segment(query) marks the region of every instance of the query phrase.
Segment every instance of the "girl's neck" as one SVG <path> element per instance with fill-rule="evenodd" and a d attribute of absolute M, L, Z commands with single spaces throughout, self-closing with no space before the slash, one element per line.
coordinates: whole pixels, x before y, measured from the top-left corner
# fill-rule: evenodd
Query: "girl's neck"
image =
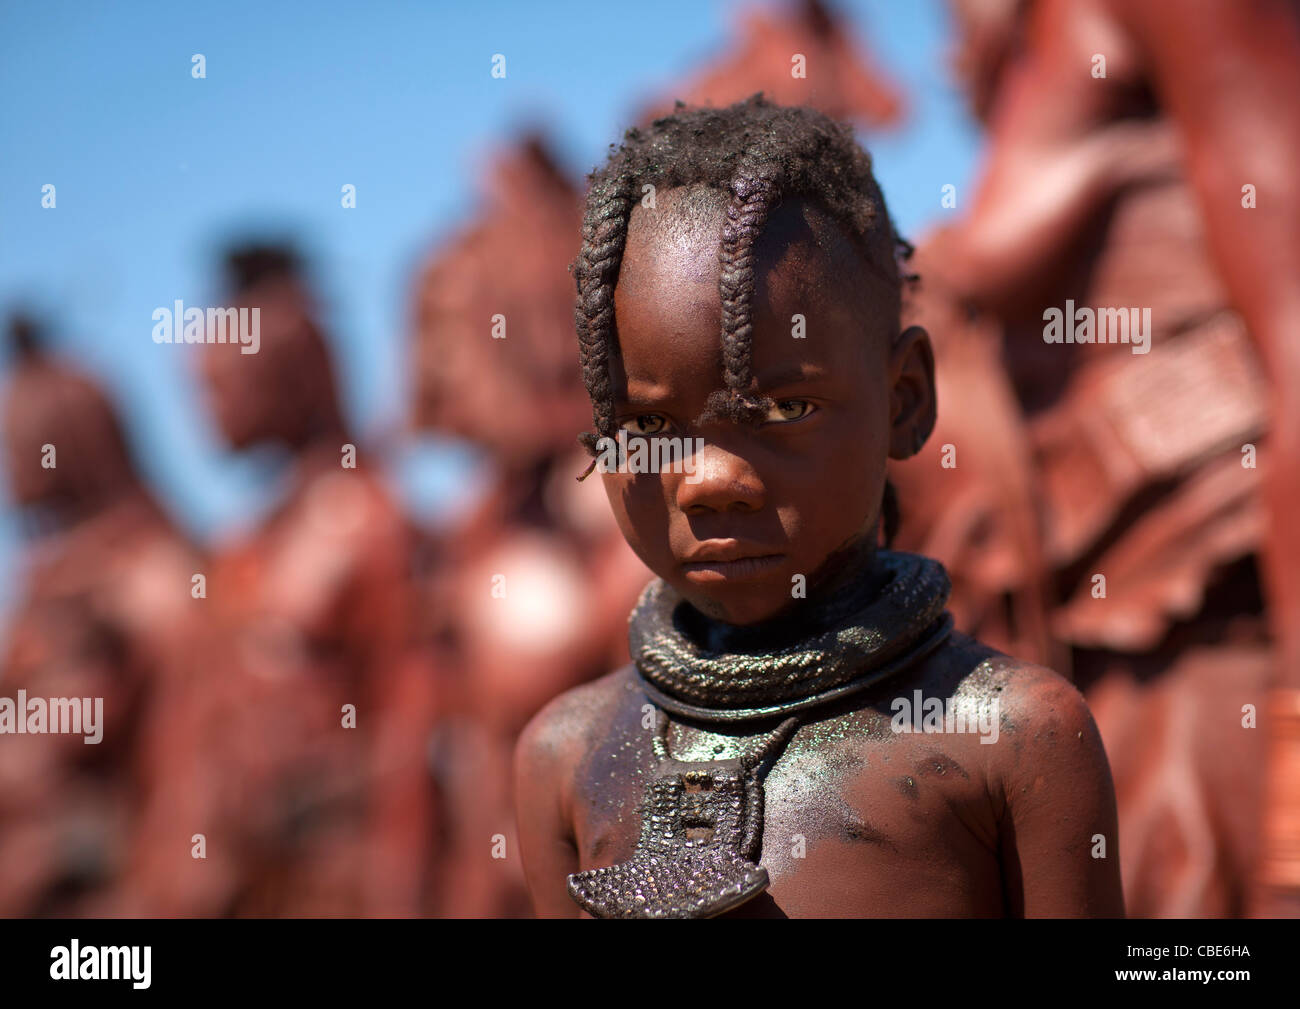
<path fill-rule="evenodd" d="M 823 630 L 845 612 L 856 608 L 878 595 L 886 579 L 878 564 L 875 545 L 867 539 L 834 553 L 810 580 L 806 598 L 794 599 L 784 611 L 756 625 L 739 626 L 710 618 L 688 605 L 682 609 L 687 631 L 703 647 L 712 652 L 762 652 L 782 649 Z"/>

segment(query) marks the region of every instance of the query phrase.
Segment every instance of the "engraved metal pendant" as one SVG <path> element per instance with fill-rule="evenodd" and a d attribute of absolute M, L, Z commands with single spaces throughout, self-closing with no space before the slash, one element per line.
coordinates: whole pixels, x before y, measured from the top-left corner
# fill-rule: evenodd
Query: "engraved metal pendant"
<path fill-rule="evenodd" d="M 668 717 L 659 710 L 653 747 L 660 764 L 645 789 L 640 833 L 631 859 L 617 865 L 570 874 L 567 888 L 573 899 L 593 916 L 611 918 L 707 918 L 729 911 L 765 890 L 769 882 L 767 870 L 755 863 L 761 852 L 763 816 L 762 763 L 787 741 L 799 721 L 792 717 L 758 739 L 751 752 L 732 759 L 698 762 L 673 760 L 667 746 Z"/>

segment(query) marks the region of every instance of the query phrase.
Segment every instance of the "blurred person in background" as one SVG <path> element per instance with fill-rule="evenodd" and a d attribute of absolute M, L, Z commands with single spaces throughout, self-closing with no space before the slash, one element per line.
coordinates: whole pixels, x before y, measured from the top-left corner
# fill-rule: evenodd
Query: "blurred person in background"
<path fill-rule="evenodd" d="M 990 149 L 968 213 L 923 243 L 915 319 L 935 334 L 942 407 L 933 447 L 893 470 L 902 501 L 903 547 L 934 553 L 954 574 L 954 607 L 962 629 L 1072 674 L 1088 699 L 1105 742 L 1116 785 L 1126 901 L 1134 916 L 1222 916 L 1243 914 L 1258 853 L 1265 737 L 1242 723 L 1293 660 L 1298 611 L 1296 525 L 1278 493 L 1300 474 L 1297 427 L 1300 248 L 1295 236 L 1300 190 L 1279 170 L 1300 155 L 1300 122 L 1291 98 L 1300 86 L 1300 36 L 1294 7 L 1284 3 L 1182 5 L 1161 0 L 964 0 L 954 4 L 960 36 L 958 64 L 975 111 L 988 130 Z M 1149 309 L 1148 347 L 1045 341 L 1045 308 L 1067 311 L 1067 300 L 1081 308 Z M 1273 634 L 1266 621 L 1259 558 L 1265 562 Z M 1260 185 L 1259 210 L 1242 186 L 1253 181 Z M 941 464 L 945 444 L 956 448 L 956 467 Z"/>
<path fill-rule="evenodd" d="M 795 0 L 777 5 L 748 4 L 736 7 L 732 37 L 725 49 L 646 104 L 638 119 L 644 123 L 673 112 L 675 104 L 725 106 L 759 91 L 781 105 L 809 105 L 836 119 L 849 119 L 872 129 L 896 126 L 905 116 L 905 103 L 899 88 L 855 40 L 853 27 L 835 6 L 817 0 Z"/>
<path fill-rule="evenodd" d="M 430 742 L 448 852 L 439 873 L 432 913 L 448 916 L 526 915 L 529 910 L 515 837 L 510 770 L 514 739 L 532 714 L 566 688 L 601 674 L 611 660 L 626 654 L 626 611 L 650 577 L 618 534 L 599 487 L 575 481 L 590 462 L 572 434 L 583 426 L 589 407 L 573 357 L 573 284 L 567 270 L 579 221 L 578 190 L 560 171 L 539 135 L 531 135 L 498 156 L 488 175 L 486 203 L 472 224 L 437 250 L 419 277 L 415 309 L 416 424 L 467 441 L 483 453 L 488 486 L 466 515 L 439 535 L 438 562 L 426 585 L 421 632 L 436 648 L 446 715 Z"/>
<path fill-rule="evenodd" d="M 142 742 L 166 683 L 175 676 L 192 618 L 191 577 L 202 567 L 195 551 L 162 510 L 142 481 L 116 410 L 95 380 L 43 349 L 33 320 L 15 315 L 10 324 L 13 358 L 3 397 L 5 456 L 10 490 L 27 532 L 24 583 L 0 664 L 0 697 L 97 699 L 103 703 L 98 743 L 79 733 L 0 735 L 0 916 L 74 916 L 115 912 L 114 892 L 128 863 L 133 828 L 143 803 L 148 770 Z"/>
<path fill-rule="evenodd" d="M 284 453 L 285 492 L 267 518 L 217 555 L 207 581 L 202 639 L 196 642 L 189 677 L 167 700 L 167 718 L 152 742 L 156 779 L 133 892 L 145 913 L 278 916 L 411 915 L 421 913 L 433 850 L 433 808 L 424 747 L 434 717 L 431 672 L 410 650 L 412 530 L 342 416 L 329 354 L 296 253 L 286 247 L 253 245 L 232 250 L 227 258 L 229 304 L 260 309 L 260 349 L 247 355 L 237 343 L 200 346 L 200 372 L 217 428 L 234 451 L 272 445 Z M 193 858 L 195 834 L 204 834 L 205 858 Z"/>

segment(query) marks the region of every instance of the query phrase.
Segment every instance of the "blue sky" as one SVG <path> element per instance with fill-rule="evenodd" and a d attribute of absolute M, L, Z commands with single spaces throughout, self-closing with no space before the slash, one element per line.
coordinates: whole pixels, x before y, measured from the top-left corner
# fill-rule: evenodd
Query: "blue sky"
<path fill-rule="evenodd" d="M 347 411 L 363 435 L 399 424 L 407 402 L 404 374 L 413 273 L 424 255 L 472 214 L 484 158 L 526 125 L 543 126 L 576 176 L 597 164 L 640 100 L 663 90 L 726 42 L 736 4 L 662 0 L 651 6 L 611 2 L 287 3 L 18 2 L 3 0 L 0 20 L 0 312 L 21 303 L 39 309 L 54 325 L 54 346 L 100 377 L 119 402 L 149 480 L 182 527 L 207 540 L 253 521 L 275 493 L 268 460 L 228 456 L 214 438 L 182 349 L 151 343 L 152 310 L 175 300 L 207 305 L 217 293 L 217 256 L 226 238 L 252 233 L 293 238 L 308 252 L 334 344 Z M 977 136 L 947 71 L 948 17 L 941 0 L 842 0 L 838 5 L 860 40 L 901 87 L 910 103 L 910 121 L 893 133 L 866 137 L 894 218 L 906 235 L 917 236 L 940 215 L 940 186 L 953 182 L 962 193 L 975 168 Z M 388 461 L 395 483 L 414 511 L 429 517 L 456 500 L 471 457 L 431 439 Z M 15 547 L 13 517 L 7 511 L 0 532 L 0 607 L 10 601 Z M 508 77 L 495 81 L 488 72 L 494 52 L 507 55 Z M 340 185 L 357 185 L 357 210 L 339 208 Z M 41 186 L 57 185 L 57 209 L 41 209 Z M 190 77 L 193 53 L 206 56 L 207 78 Z"/>

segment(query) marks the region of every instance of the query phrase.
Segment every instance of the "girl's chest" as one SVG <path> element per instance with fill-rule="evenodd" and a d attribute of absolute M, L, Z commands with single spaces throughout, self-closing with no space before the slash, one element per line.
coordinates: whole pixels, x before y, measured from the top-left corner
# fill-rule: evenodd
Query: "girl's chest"
<path fill-rule="evenodd" d="M 761 766 L 757 790 L 736 773 L 736 761 L 754 749 L 755 740 L 673 725 L 666 734 L 667 751 L 655 749 L 653 719 L 646 717 L 637 730 L 616 731 L 589 754 L 575 781 L 573 816 L 581 870 L 653 858 L 671 858 L 687 842 L 748 850 L 769 876 L 768 890 L 736 913 L 822 915 L 1001 914 L 997 822 L 985 787 L 982 754 L 967 741 L 940 736 L 901 736 L 890 733 L 888 718 L 866 710 L 803 726 Z"/>

